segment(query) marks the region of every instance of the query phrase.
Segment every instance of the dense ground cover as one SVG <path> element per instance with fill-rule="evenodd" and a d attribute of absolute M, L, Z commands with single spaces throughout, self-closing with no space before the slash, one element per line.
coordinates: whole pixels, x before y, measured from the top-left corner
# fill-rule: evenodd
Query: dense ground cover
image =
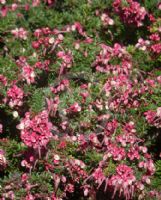
<path fill-rule="evenodd" d="M 0 98 L 0 199 L 33 200 L 102 200 L 107 199 L 134 200 L 141 199 L 152 200 L 161 199 L 161 89 L 161 3 L 156 0 L 76 0 L 0 0 L 0 85 L 1 89 Z"/>

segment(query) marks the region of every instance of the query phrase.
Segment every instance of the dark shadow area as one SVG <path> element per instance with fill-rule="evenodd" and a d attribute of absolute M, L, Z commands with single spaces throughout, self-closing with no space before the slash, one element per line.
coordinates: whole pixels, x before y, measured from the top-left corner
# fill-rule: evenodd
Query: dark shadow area
<path fill-rule="evenodd" d="M 8 114 L 8 112 L 7 114 L 3 108 L 1 108 L 0 111 L 0 121 L 3 125 L 3 132 L 0 136 L 0 138 L 5 138 L 3 137 L 7 136 L 13 139 L 17 139 L 20 140 L 18 136 L 19 132 L 20 131 L 16 128 L 17 122 L 17 121 L 13 119 L 13 116 Z"/>
<path fill-rule="evenodd" d="M 148 147 L 149 153 L 150 151 L 153 156 L 154 156 L 154 160 L 156 160 L 160 159 L 159 155 L 161 152 L 161 128 L 152 127 L 148 130 L 147 135 L 144 139 L 146 140 L 144 141 L 151 141 L 151 145 Z"/>

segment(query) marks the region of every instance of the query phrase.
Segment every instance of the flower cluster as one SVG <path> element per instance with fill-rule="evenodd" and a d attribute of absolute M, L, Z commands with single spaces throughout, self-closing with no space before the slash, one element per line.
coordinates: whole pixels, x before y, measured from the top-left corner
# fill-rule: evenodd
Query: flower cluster
<path fill-rule="evenodd" d="M 160 55 L 161 49 L 161 37 L 160 24 L 159 26 L 160 22 L 160 19 L 156 20 L 158 21 L 155 20 L 153 24 L 152 24 L 150 28 L 151 36 L 150 34 L 149 38 L 151 42 L 151 45 L 149 51 L 151 52 L 156 56 Z M 154 28 L 155 27 L 156 30 L 155 31 L 153 30 Z M 154 26 L 156 26 L 157 24 L 157 27 Z"/>
<path fill-rule="evenodd" d="M 0 75 L 0 82 L 5 86 L 7 86 L 7 78 L 1 74 Z"/>
<path fill-rule="evenodd" d="M 24 94 L 23 90 L 16 85 L 13 85 L 12 87 L 8 89 L 7 94 L 7 99 L 6 97 L 5 102 L 8 102 L 8 105 L 12 108 L 18 106 L 18 107 L 23 105 L 23 100 Z"/>
<path fill-rule="evenodd" d="M 120 18 L 122 19 L 124 23 L 135 25 L 138 27 L 139 27 L 143 25 L 143 20 L 144 20 L 147 13 L 144 7 L 141 7 L 139 3 L 135 1 L 131 0 L 121 1 L 123 0 L 115 0 L 113 4 L 114 9 L 117 14 L 119 14 Z"/>
<path fill-rule="evenodd" d="M 135 183 L 136 179 L 136 176 L 135 178 L 134 173 L 132 169 L 126 165 L 124 164 L 120 164 L 116 169 L 116 175 L 112 176 L 112 178 L 110 180 L 110 186 L 111 184 L 114 188 L 115 186 L 115 190 L 119 190 L 118 189 L 122 191 L 123 192 L 124 192 L 126 199 L 130 199 L 132 194 L 133 194 L 133 189 L 135 188 L 131 186 Z"/>
<path fill-rule="evenodd" d="M 108 16 L 108 14 L 104 13 L 101 15 L 101 19 L 102 21 L 104 26 L 105 26 L 112 25 L 110 26 L 114 25 L 114 23 L 113 19 Z"/>
<path fill-rule="evenodd" d="M 118 73 L 124 73 L 128 74 L 132 66 L 131 65 L 130 58 L 128 54 L 128 53 L 125 48 L 120 45 L 121 44 L 116 43 L 113 48 L 104 44 L 101 44 L 101 49 L 102 49 L 98 56 L 97 55 L 96 59 L 93 64 L 93 67 L 95 67 L 97 71 L 106 73 L 110 74 L 109 73 L 117 74 Z M 113 64 L 112 61 L 115 57 L 118 61 L 118 64 Z"/>
<path fill-rule="evenodd" d="M 141 37 L 138 41 L 138 43 L 134 46 L 137 48 L 143 51 L 147 50 L 147 48 L 150 44 L 150 41 L 148 40 L 143 40 Z"/>
<path fill-rule="evenodd" d="M 46 146 L 52 136 L 51 130 L 52 126 L 48 119 L 48 115 L 46 111 L 42 111 L 41 113 L 31 119 L 31 115 L 30 113 L 26 113 L 25 116 L 25 118 L 21 120 L 21 122 L 17 127 L 20 131 L 21 129 L 21 138 L 22 140 L 26 145 L 35 149 L 41 148 Z"/>
<path fill-rule="evenodd" d="M 115 129 L 109 128 L 111 134 L 104 135 L 103 143 L 106 147 L 106 150 L 104 154 L 103 159 L 100 163 L 98 168 L 94 171 L 92 175 L 87 178 L 87 180 L 90 180 L 92 176 L 99 187 L 105 183 L 105 190 L 109 191 L 112 186 L 113 190 L 113 196 L 115 196 L 116 192 L 119 191 L 120 195 L 124 195 L 126 199 L 131 199 L 136 191 L 142 191 L 146 184 L 150 184 L 150 177 L 155 173 L 155 167 L 153 162 L 150 156 L 147 152 L 147 148 L 144 146 L 138 144 L 143 142 L 136 135 L 136 130 L 133 122 L 126 123 L 122 128 L 124 134 L 120 134 L 115 137 L 116 128 L 118 125 L 113 125 L 117 123 L 114 121 L 110 123 L 115 127 Z M 143 173 L 139 180 L 136 175 L 136 172 L 132 166 L 125 165 L 125 160 L 133 161 L 137 162 L 137 166 L 138 170 L 142 169 Z M 115 173 L 110 173 L 110 167 L 107 163 L 110 159 L 109 163 L 113 163 L 115 169 Z M 98 140 L 98 136 L 95 136 L 95 141 Z M 97 148 L 101 148 L 98 145 Z M 116 162 L 119 164 L 116 166 Z"/>
<path fill-rule="evenodd" d="M 145 114 L 145 117 L 149 124 L 158 128 L 161 127 L 161 109 L 159 106 L 156 111 L 149 110 L 143 114 Z"/>
<path fill-rule="evenodd" d="M 17 38 L 19 38 L 25 40 L 27 39 L 27 31 L 23 28 L 22 27 L 18 29 L 19 28 L 17 28 L 11 31 L 12 34 Z"/>
<path fill-rule="evenodd" d="M 67 79 L 65 79 L 61 81 L 58 86 L 54 87 L 51 87 L 51 91 L 55 94 L 59 93 L 63 91 L 69 87 L 69 80 Z"/>
<path fill-rule="evenodd" d="M 28 65 L 27 65 L 23 67 L 22 70 L 22 75 L 23 79 L 25 79 L 28 85 L 29 84 L 36 82 L 35 81 L 35 76 L 36 76 L 33 68 Z"/>
<path fill-rule="evenodd" d="M 16 0 L 12 1 L 0 0 L 0 13 L 2 17 L 0 25 L 1 32 L 0 37 L 0 85 L 1 89 L 0 96 L 0 170 L 1 178 L 0 199 L 22 199 L 26 200 L 47 199 L 56 200 L 79 199 L 124 199 L 128 200 L 137 199 L 161 199 L 160 189 L 161 153 L 160 147 L 161 109 L 160 105 L 161 74 L 160 70 L 161 58 L 161 32 L 160 3 L 153 1 L 121 0 L 108 1 L 94 0 L 81 1 L 35 0 Z"/>

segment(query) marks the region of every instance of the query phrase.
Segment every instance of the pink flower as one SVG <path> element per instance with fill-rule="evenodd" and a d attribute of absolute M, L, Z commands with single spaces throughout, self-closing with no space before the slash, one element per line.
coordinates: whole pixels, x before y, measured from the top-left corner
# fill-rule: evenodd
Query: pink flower
<path fill-rule="evenodd" d="M 92 145 L 99 146 L 100 146 L 100 143 L 95 133 L 93 133 L 89 135 L 89 140 L 94 144 Z"/>
<path fill-rule="evenodd" d="M 59 51 L 57 54 L 58 58 L 61 58 L 66 64 L 70 64 L 72 61 L 71 52 L 68 52 L 66 53 L 62 51 Z"/>
<path fill-rule="evenodd" d="M 82 103 L 85 103 L 86 100 L 89 95 L 89 93 L 87 92 L 81 92 L 80 94 L 82 97 Z"/>
<path fill-rule="evenodd" d="M 113 119 L 115 120 L 111 120 L 113 121 L 107 123 L 105 127 L 105 133 L 106 135 L 110 135 L 114 133 L 118 126 L 118 124 L 117 120 Z"/>
<path fill-rule="evenodd" d="M 7 86 L 7 78 L 4 76 L 0 74 L 0 82 L 5 86 Z"/>
<path fill-rule="evenodd" d="M 47 71 L 49 70 L 50 60 L 45 60 L 44 62 L 40 62 L 40 61 L 35 63 L 34 67 L 40 69 Z"/>
<path fill-rule="evenodd" d="M 150 41 L 148 40 L 143 40 L 141 37 L 138 41 L 138 43 L 134 46 L 137 48 L 143 51 L 147 50 L 147 48 L 150 44 Z"/>
<path fill-rule="evenodd" d="M 145 117 L 149 124 L 158 128 L 161 127 L 161 109 L 159 106 L 156 111 L 152 111 L 150 110 L 144 113 Z"/>
<path fill-rule="evenodd" d="M 161 10 L 161 3 L 158 3 L 158 9 Z"/>
<path fill-rule="evenodd" d="M 5 4 L 6 2 L 6 0 L 0 0 L 1 5 L 2 4 Z"/>
<path fill-rule="evenodd" d="M 145 117 L 147 121 L 151 124 L 152 124 L 156 116 L 156 112 L 154 111 L 148 110 L 150 111 L 148 111 L 143 114 L 147 117 Z"/>
<path fill-rule="evenodd" d="M 75 22 L 73 26 L 72 24 L 72 31 L 76 31 L 81 35 L 85 37 L 87 36 L 85 31 L 83 29 L 82 24 L 81 26 L 80 22 Z"/>
<path fill-rule="evenodd" d="M 38 49 L 40 47 L 40 43 L 36 41 L 34 41 L 32 42 L 32 46 L 34 49 Z"/>
<path fill-rule="evenodd" d="M 156 54 L 160 54 L 161 52 L 161 43 L 157 43 L 157 44 L 150 45 L 152 46 L 150 47 L 152 52 Z"/>
<path fill-rule="evenodd" d="M 131 145 L 135 143 L 137 140 L 136 136 L 134 134 L 130 133 L 124 133 L 126 134 L 121 134 L 116 137 L 116 141 L 120 143 L 121 143 L 122 146 L 125 147 L 129 144 L 131 144 Z"/>
<path fill-rule="evenodd" d="M 22 28 L 17 28 L 11 31 L 12 34 L 17 38 L 19 38 L 25 40 L 27 39 L 27 32 L 24 28 L 20 27 Z"/>
<path fill-rule="evenodd" d="M 62 51 L 60 51 L 57 53 L 57 57 L 61 59 L 62 61 L 60 68 L 59 76 L 60 75 L 64 73 L 64 72 L 67 68 L 71 68 L 73 60 L 72 52 L 70 51 L 66 52 Z"/>
<path fill-rule="evenodd" d="M 96 183 L 101 184 L 102 184 L 105 179 L 105 177 L 101 168 L 96 168 L 96 169 L 92 174 L 93 178 L 95 179 Z"/>
<path fill-rule="evenodd" d="M 25 116 L 25 118 L 21 120 L 21 122 L 17 127 L 20 131 L 21 129 L 21 138 L 22 140 L 27 146 L 32 147 L 35 149 L 43 147 L 45 147 L 49 141 L 52 136 L 51 130 L 52 126 L 53 125 L 49 122 L 48 117 L 47 111 L 43 111 L 31 119 L 30 113 L 26 113 Z"/>
<path fill-rule="evenodd" d="M 160 41 L 160 37 L 159 34 L 155 33 L 149 36 L 149 38 L 153 41 Z"/>
<path fill-rule="evenodd" d="M 110 25 L 114 25 L 114 20 L 109 17 L 108 14 L 104 13 L 101 15 L 101 21 L 102 21 L 104 26 Z"/>
<path fill-rule="evenodd" d="M 158 76 L 157 79 L 157 81 L 160 85 L 161 83 L 161 76 Z"/>
<path fill-rule="evenodd" d="M 18 5 L 15 3 L 14 2 L 11 6 L 11 10 L 14 11 L 18 8 Z"/>
<path fill-rule="evenodd" d="M 138 150 L 134 147 L 132 147 L 128 152 L 128 154 L 127 155 L 130 160 L 132 160 L 137 159 L 137 161 L 140 157 Z"/>
<path fill-rule="evenodd" d="M 44 0 L 44 2 L 45 2 L 50 6 L 51 6 L 57 1 L 55 0 Z"/>
<path fill-rule="evenodd" d="M 126 4 L 124 5 L 122 1 L 123 0 L 115 0 L 113 4 L 114 9 L 117 14 L 119 14 L 120 17 L 124 23 L 128 24 L 132 24 L 137 26 L 138 27 L 142 26 L 143 24 L 143 20 L 144 20 L 147 13 L 144 7 L 141 7 L 139 3 L 135 1 L 131 0 L 126 0 Z"/>
<path fill-rule="evenodd" d="M 161 195 L 158 191 L 154 190 L 153 190 L 149 192 L 150 197 L 158 199 L 160 199 Z"/>
<path fill-rule="evenodd" d="M 34 36 L 38 38 L 41 36 L 43 35 L 41 34 L 43 34 L 41 29 L 36 29 L 34 33 Z"/>
<path fill-rule="evenodd" d="M 40 2 L 40 0 L 32 0 L 32 6 L 35 7 L 39 6 Z"/>
<path fill-rule="evenodd" d="M 156 116 L 159 117 L 161 117 L 161 107 L 158 107 L 156 112 Z"/>
<path fill-rule="evenodd" d="M 133 168 L 131 168 L 124 164 L 120 164 L 116 169 L 116 175 L 114 175 L 110 178 L 109 183 L 110 186 L 111 184 L 114 188 L 114 195 L 117 190 L 121 191 L 120 192 L 120 193 L 124 193 L 125 198 L 127 199 L 131 199 L 133 195 L 132 188 L 135 186 L 133 186 L 136 180 L 136 176 L 135 178 L 134 173 L 132 169 Z"/>
<path fill-rule="evenodd" d="M 67 184 L 65 188 L 65 192 L 66 191 L 70 193 L 73 193 L 74 191 L 74 185 L 72 184 Z"/>
<path fill-rule="evenodd" d="M 15 195 L 13 191 L 12 190 L 8 191 L 8 192 L 4 194 L 6 200 L 6 197 L 11 200 L 14 200 L 15 199 Z"/>
<path fill-rule="evenodd" d="M 143 153 L 146 154 L 148 150 L 147 151 L 147 147 L 143 146 L 139 146 L 139 150 Z"/>
<path fill-rule="evenodd" d="M 35 200 L 35 198 L 32 194 L 28 194 L 25 198 L 25 200 Z"/>
<path fill-rule="evenodd" d="M 65 90 L 65 89 L 69 88 L 69 80 L 67 79 L 63 79 L 65 80 L 62 80 L 58 86 L 54 87 L 52 87 L 50 88 L 53 93 L 56 94 Z"/>
<path fill-rule="evenodd" d="M 2 6 L 0 10 L 1 16 L 4 17 L 7 15 L 8 11 L 8 7 L 6 6 Z"/>
<path fill-rule="evenodd" d="M 127 52 L 124 46 L 123 48 L 120 44 L 116 43 L 115 43 L 113 47 L 113 48 L 104 44 L 102 44 L 100 45 L 101 49 L 100 53 L 97 55 L 96 59 L 92 65 L 92 66 L 96 68 L 96 70 L 103 73 L 107 73 L 120 74 L 123 76 L 122 74 L 129 74 L 129 70 L 130 70 L 132 65 Z M 119 56 L 119 64 L 115 65 L 111 64 L 111 62 L 109 62 L 115 58 L 118 59 Z"/>
<path fill-rule="evenodd" d="M 156 171 L 155 166 L 153 160 L 149 159 L 151 160 L 148 160 L 146 163 L 146 167 L 149 174 L 149 175 L 153 175 L 155 172 Z"/>
<path fill-rule="evenodd" d="M 149 185 L 151 182 L 149 176 L 143 176 L 142 179 L 142 181 Z"/>
<path fill-rule="evenodd" d="M 9 88 L 7 92 L 7 96 L 6 100 L 9 102 L 9 106 L 12 108 L 16 106 L 22 106 L 23 102 L 24 93 L 23 90 L 15 85 L 13 85 L 10 89 Z"/>
<path fill-rule="evenodd" d="M 76 113 L 81 111 L 81 106 L 79 106 L 79 105 L 76 101 L 74 104 L 70 106 L 67 110 L 68 112 L 72 112 Z"/>
<path fill-rule="evenodd" d="M 26 80 L 28 85 L 30 85 L 30 84 L 35 82 L 35 76 L 36 76 L 33 68 L 28 65 L 25 65 L 22 69 L 22 75 L 25 80 Z"/>
<path fill-rule="evenodd" d="M 24 184 L 28 179 L 28 176 L 25 172 L 23 175 L 22 173 L 21 179 Z"/>
<path fill-rule="evenodd" d="M 107 146 L 107 152 L 106 153 L 107 157 L 111 157 L 116 161 L 124 160 L 126 155 L 125 149 L 121 147 L 117 147 L 116 145 L 110 144 Z"/>
<path fill-rule="evenodd" d="M 60 161 L 60 159 L 59 155 L 55 154 L 54 157 L 54 161 L 53 159 L 54 164 L 58 165 Z"/>
<path fill-rule="evenodd" d="M 130 121 L 130 122 L 125 124 L 123 128 L 124 132 L 128 134 L 131 133 L 135 133 L 136 131 L 134 122 Z"/>

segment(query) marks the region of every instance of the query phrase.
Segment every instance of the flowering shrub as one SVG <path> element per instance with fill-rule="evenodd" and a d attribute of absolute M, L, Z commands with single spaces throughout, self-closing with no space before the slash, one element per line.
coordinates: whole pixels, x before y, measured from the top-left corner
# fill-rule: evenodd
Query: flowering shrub
<path fill-rule="evenodd" d="M 161 84 L 161 24 L 160 5 L 157 1 L 115 0 L 104 1 L 96 0 L 66 0 L 62 1 L 52 0 L 18 0 L 10 1 L 0 0 L 0 7 L 1 22 L 0 27 L 0 86 L 1 90 L 0 97 L 0 199 L 47 200 L 45 199 L 57 200 L 78 199 L 91 200 L 119 199 L 123 200 L 148 199 L 161 199 L 161 150 L 160 146 L 161 110 L 160 96 Z"/>

